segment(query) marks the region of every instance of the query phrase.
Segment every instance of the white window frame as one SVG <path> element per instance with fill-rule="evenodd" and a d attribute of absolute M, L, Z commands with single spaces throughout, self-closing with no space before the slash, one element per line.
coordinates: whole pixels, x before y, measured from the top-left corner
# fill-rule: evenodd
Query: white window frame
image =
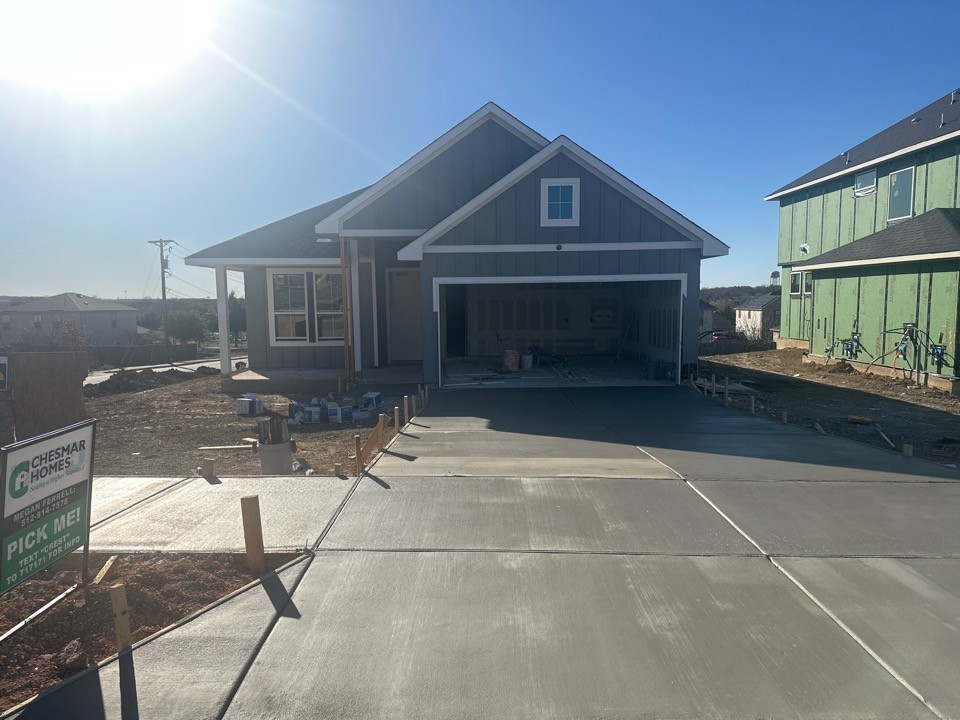
<path fill-rule="evenodd" d="M 875 167 L 856 174 L 854 178 L 854 197 L 864 197 L 876 193 L 878 181 L 878 169 Z M 873 185 L 858 189 L 857 188 L 857 180 L 861 177 L 870 173 L 873 173 Z"/>
<path fill-rule="evenodd" d="M 803 271 L 801 274 L 801 294 L 804 296 L 812 296 L 813 276 L 812 272 L 808 271 Z M 808 277 L 810 280 L 810 290 L 807 289 L 807 281 Z"/>
<path fill-rule="evenodd" d="M 888 188 L 887 199 L 888 205 L 887 222 L 907 219 L 913 217 L 914 213 L 913 207 L 915 198 L 916 174 L 916 165 L 912 166 L 907 166 L 890 173 L 888 183 L 892 186 L 893 176 L 906 171 L 911 171 L 910 202 L 909 213 L 906 215 L 895 217 L 890 217 L 890 208 L 892 197 L 892 187 Z"/>
<path fill-rule="evenodd" d="M 276 333 L 273 286 L 273 276 L 278 275 L 297 274 L 306 277 L 307 271 L 316 274 L 341 274 L 341 267 L 300 267 L 279 267 L 266 269 L 267 321 L 268 325 L 269 343 L 271 347 L 341 347 L 345 344 L 343 339 L 319 339 L 314 342 L 309 342 L 309 331 L 306 340 L 277 340 Z M 307 318 L 307 323 L 311 322 L 308 302 L 303 313 Z M 312 321 L 316 329 L 316 312 L 314 312 Z M 313 288 L 305 285 L 305 291 L 314 292 Z"/>
<path fill-rule="evenodd" d="M 789 281 L 789 295 L 792 297 L 801 297 L 803 290 L 803 275 L 802 271 L 791 271 Z M 796 292 L 793 291 L 793 277 L 795 275 L 800 277 L 799 284 L 799 290 Z"/>
<path fill-rule="evenodd" d="M 579 226 L 580 208 L 580 178 L 541 178 L 540 215 L 540 226 L 545 227 Z M 566 219 L 548 219 L 548 188 L 558 186 L 572 186 L 573 191 L 572 208 L 572 218 Z"/>

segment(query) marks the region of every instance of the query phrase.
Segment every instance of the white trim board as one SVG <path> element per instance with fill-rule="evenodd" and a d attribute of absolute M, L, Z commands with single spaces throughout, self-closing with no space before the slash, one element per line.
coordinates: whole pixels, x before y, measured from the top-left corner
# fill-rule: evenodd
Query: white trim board
<path fill-rule="evenodd" d="M 566 152 L 586 168 L 594 172 L 609 184 L 630 197 L 685 235 L 700 240 L 703 258 L 727 255 L 730 247 L 637 185 L 566 137 L 561 135 L 546 147 L 498 181 L 398 252 L 398 260 L 422 260 L 423 248 L 444 234 L 561 152 Z"/>
<path fill-rule="evenodd" d="M 228 266 L 232 269 L 238 267 L 291 267 L 304 268 L 327 267 L 338 267 L 342 264 L 339 258 L 259 258 L 185 258 L 185 265 L 208 267 L 215 267 L 219 265 Z"/>
<path fill-rule="evenodd" d="M 407 178 L 434 158 L 488 120 L 492 119 L 539 150 L 548 144 L 548 140 L 492 102 L 489 102 L 424 148 L 416 154 L 331 215 L 316 224 L 315 229 L 318 234 L 324 235 L 337 234 L 342 231 L 344 222 L 403 180 Z"/>
<path fill-rule="evenodd" d="M 426 232 L 426 229 L 345 229 L 340 232 L 340 237 L 350 238 L 385 237 L 383 238 L 397 237 L 402 238 L 417 237 Z M 319 238 L 317 242 L 326 242 L 329 240 Z"/>
<path fill-rule="evenodd" d="M 845 175 L 856 172 L 923 149 L 938 144 L 950 141 L 960 136 L 960 130 L 898 150 L 892 153 L 857 164 L 818 179 L 807 182 L 797 186 L 773 193 L 764 197 L 765 201 L 773 200 L 816 185 L 821 184 Z"/>
<path fill-rule="evenodd" d="M 699 249 L 702 245 L 697 241 L 658 241 L 654 242 L 594 243 L 573 243 L 559 246 L 543 243 L 539 244 L 467 245 L 430 245 L 423 248 L 423 254 L 472 253 L 481 253 L 566 252 L 582 252 L 672 250 Z"/>
<path fill-rule="evenodd" d="M 505 276 L 433 277 L 432 282 L 432 308 L 434 312 L 439 312 L 439 285 L 511 284 L 546 284 L 569 283 L 624 282 L 661 281 L 680 280 L 681 294 L 685 297 L 687 293 L 687 273 L 663 273 L 661 274 L 627 274 L 605 275 L 541 276 Z"/>
<path fill-rule="evenodd" d="M 960 258 L 960 251 L 949 251 L 951 252 L 921 254 L 868 259 L 862 260 L 830 262 L 798 266 L 794 265 L 789 267 L 797 267 L 790 273 L 798 273 L 802 271 L 850 267 L 918 262 Z"/>

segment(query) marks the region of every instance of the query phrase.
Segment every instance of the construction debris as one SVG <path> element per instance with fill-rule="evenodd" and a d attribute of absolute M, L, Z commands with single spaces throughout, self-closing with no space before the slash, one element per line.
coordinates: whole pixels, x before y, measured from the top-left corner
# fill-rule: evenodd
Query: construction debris
<path fill-rule="evenodd" d="M 852 415 L 848 415 L 847 420 L 850 423 L 862 425 L 873 425 L 873 419 L 869 416 Z"/>

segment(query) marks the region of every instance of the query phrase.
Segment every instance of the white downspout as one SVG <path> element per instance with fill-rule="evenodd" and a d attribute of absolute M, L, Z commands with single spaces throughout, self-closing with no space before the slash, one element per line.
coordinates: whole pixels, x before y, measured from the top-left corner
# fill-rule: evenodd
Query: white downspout
<path fill-rule="evenodd" d="M 217 308 L 220 364 L 220 374 L 229 378 L 231 371 L 231 364 L 228 303 L 228 291 L 226 267 L 218 264 L 215 269 L 217 300 Z"/>

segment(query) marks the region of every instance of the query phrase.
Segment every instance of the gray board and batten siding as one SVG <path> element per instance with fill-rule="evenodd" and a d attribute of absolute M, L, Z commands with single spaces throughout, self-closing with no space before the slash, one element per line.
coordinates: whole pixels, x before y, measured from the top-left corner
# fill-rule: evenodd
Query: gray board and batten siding
<path fill-rule="evenodd" d="M 424 377 L 433 381 L 438 375 L 438 328 L 433 306 L 433 278 L 515 277 L 592 276 L 686 274 L 688 294 L 683 307 L 683 364 L 695 363 L 697 354 L 699 269 L 702 254 L 699 248 L 643 250 L 617 250 L 534 252 L 442 252 L 441 247 L 455 245 L 539 244 L 553 247 L 599 243 L 684 241 L 690 239 L 567 155 L 560 153 L 477 210 L 432 243 L 436 251 L 423 253 L 421 280 L 421 301 L 423 317 Z M 545 178 L 580 178 L 580 225 L 572 227 L 540 227 L 540 180 Z"/>

